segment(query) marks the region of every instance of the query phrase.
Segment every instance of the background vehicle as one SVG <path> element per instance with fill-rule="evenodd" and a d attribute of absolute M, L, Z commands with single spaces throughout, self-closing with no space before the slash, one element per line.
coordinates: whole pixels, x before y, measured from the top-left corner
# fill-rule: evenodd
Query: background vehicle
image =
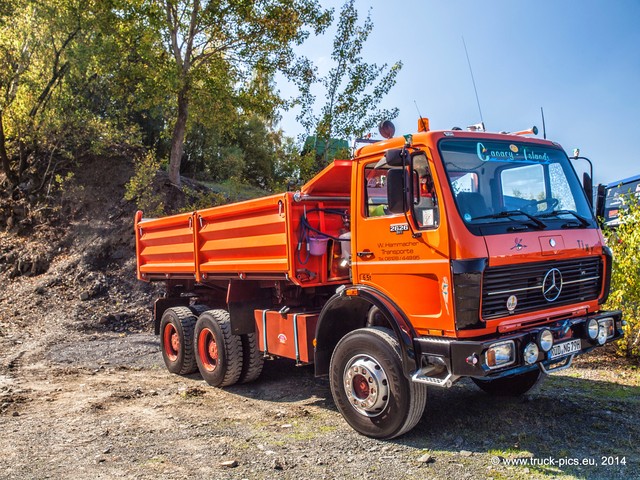
<path fill-rule="evenodd" d="M 605 186 L 600 186 L 596 211 L 597 216 L 603 219 L 603 225 L 610 227 L 616 227 L 619 223 L 619 213 L 621 209 L 625 209 L 624 200 L 624 195 L 635 195 L 637 202 L 640 202 L 640 174 L 634 176 L 613 182 Z"/>
<path fill-rule="evenodd" d="M 446 387 L 467 376 L 490 394 L 520 395 L 532 388 L 546 373 L 568 367 L 575 356 L 621 337 L 621 313 L 600 310 L 608 295 L 612 259 L 583 190 L 565 152 L 556 143 L 513 135 L 453 130 L 430 132 L 421 120 L 418 133 L 370 144 L 357 150 L 352 160 L 337 160 L 295 193 L 289 193 L 157 219 L 143 219 L 141 211 L 135 217 L 139 279 L 165 282 L 166 294 L 155 302 L 155 324 L 168 370 L 183 375 L 198 370 L 209 384 L 221 387 L 258 378 L 264 357 L 277 356 L 315 365 L 316 375 L 329 377 L 334 401 L 348 423 L 363 435 L 392 439 L 414 427 L 425 409 L 427 386 Z"/>

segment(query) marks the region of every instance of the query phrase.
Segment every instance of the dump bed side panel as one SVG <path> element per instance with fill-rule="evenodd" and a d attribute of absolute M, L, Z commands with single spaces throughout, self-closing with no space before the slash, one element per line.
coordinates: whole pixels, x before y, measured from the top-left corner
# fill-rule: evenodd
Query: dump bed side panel
<path fill-rule="evenodd" d="M 157 219 L 140 220 L 136 224 L 138 274 L 141 279 L 147 279 L 151 276 L 156 276 L 160 274 L 167 274 L 181 276 L 194 276 L 196 271 L 194 258 L 192 213 L 186 213 Z"/>
<path fill-rule="evenodd" d="M 287 241 L 287 221 L 285 213 L 285 195 L 281 194 L 249 201 L 202 210 L 196 212 L 196 246 L 199 272 L 199 276 L 254 273 L 258 274 L 271 273 L 284 275 L 290 270 Z"/>

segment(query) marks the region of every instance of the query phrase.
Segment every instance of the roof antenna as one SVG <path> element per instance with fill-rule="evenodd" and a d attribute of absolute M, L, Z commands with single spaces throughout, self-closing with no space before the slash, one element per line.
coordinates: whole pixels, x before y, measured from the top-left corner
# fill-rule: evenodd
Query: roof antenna
<path fill-rule="evenodd" d="M 468 64 L 469 68 L 475 93 L 477 104 L 479 111 L 482 128 L 483 131 L 485 127 L 483 117 L 479 100 L 478 94 L 474 77 L 470 61 L 466 44 L 464 37 L 463 35 L 462 37 L 463 43 Z"/>
<path fill-rule="evenodd" d="M 418 114 L 421 127 L 423 130 L 424 131 L 428 131 L 428 122 L 425 122 L 425 120 L 422 116 L 419 110 L 417 102 L 416 102 L 414 98 L 414 104 L 416 108 Z"/>
<path fill-rule="evenodd" d="M 546 130 L 544 114 L 543 107 L 541 107 L 540 110 L 541 110 L 542 122 L 543 133 L 543 137 L 546 141 L 547 136 L 546 135 Z"/>

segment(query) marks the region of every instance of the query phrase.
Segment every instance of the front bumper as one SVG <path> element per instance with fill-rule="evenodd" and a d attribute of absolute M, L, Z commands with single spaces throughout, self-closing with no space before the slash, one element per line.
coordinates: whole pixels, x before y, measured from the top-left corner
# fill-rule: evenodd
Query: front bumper
<path fill-rule="evenodd" d="M 616 340 L 622 337 L 622 316 L 620 311 L 607 311 L 585 316 L 565 319 L 512 333 L 474 340 L 457 340 L 440 337 L 424 337 L 414 338 L 414 346 L 419 367 L 412 375 L 412 381 L 447 387 L 461 377 L 483 378 L 488 380 L 522 373 L 539 367 L 546 372 L 568 367 L 574 356 L 586 353 L 600 345 L 597 340 L 589 339 L 586 326 L 590 319 L 601 321 L 609 318 L 613 319 L 613 334 L 607 338 L 605 344 Z M 537 343 L 540 332 L 546 329 L 552 330 L 554 345 L 580 339 L 580 350 L 551 358 L 552 349 L 545 353 L 541 348 L 535 363 L 527 364 L 524 358 L 524 348 L 530 343 Z M 503 342 L 513 342 L 515 355 L 512 362 L 502 367 L 490 368 L 487 364 L 487 352 L 491 346 Z"/>

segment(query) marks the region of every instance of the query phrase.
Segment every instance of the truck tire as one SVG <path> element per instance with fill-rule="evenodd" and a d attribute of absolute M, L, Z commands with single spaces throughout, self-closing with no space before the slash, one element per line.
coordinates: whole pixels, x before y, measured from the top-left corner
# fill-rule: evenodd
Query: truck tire
<path fill-rule="evenodd" d="M 360 329 L 350 332 L 339 341 L 333 353 L 330 364 L 330 382 L 332 394 L 336 405 L 345 419 L 356 431 L 373 438 L 390 439 L 404 434 L 416 425 L 424 412 L 427 392 L 426 385 L 412 382 L 404 375 L 401 360 L 399 344 L 392 331 L 386 328 L 374 327 Z"/>
<path fill-rule="evenodd" d="M 197 368 L 194 349 L 194 329 L 197 319 L 187 307 L 171 307 L 166 310 L 162 316 L 160 328 L 160 340 L 162 353 L 165 364 L 168 370 L 173 373 L 181 375 L 186 375 L 195 372 Z"/>
<path fill-rule="evenodd" d="M 472 378 L 472 381 L 482 390 L 491 395 L 500 396 L 518 396 L 524 394 L 541 382 L 544 376 L 540 370 L 537 368 L 527 372 L 512 376 L 499 378 L 494 380 L 483 380 Z"/>
<path fill-rule="evenodd" d="M 255 333 L 251 333 L 249 334 L 244 334 L 240 336 L 242 345 L 243 358 L 242 371 L 239 378 L 239 383 L 248 383 L 256 380 L 261 374 L 264 364 L 264 357 L 262 352 L 258 348 L 258 340 Z"/>
<path fill-rule="evenodd" d="M 210 385 L 217 387 L 223 387 L 235 384 L 239 379 L 242 369 L 243 360 L 241 338 L 231 333 L 231 326 L 228 312 L 220 309 L 213 309 L 200 314 L 195 327 L 196 349 L 196 360 L 197 366 L 204 380 Z"/>

